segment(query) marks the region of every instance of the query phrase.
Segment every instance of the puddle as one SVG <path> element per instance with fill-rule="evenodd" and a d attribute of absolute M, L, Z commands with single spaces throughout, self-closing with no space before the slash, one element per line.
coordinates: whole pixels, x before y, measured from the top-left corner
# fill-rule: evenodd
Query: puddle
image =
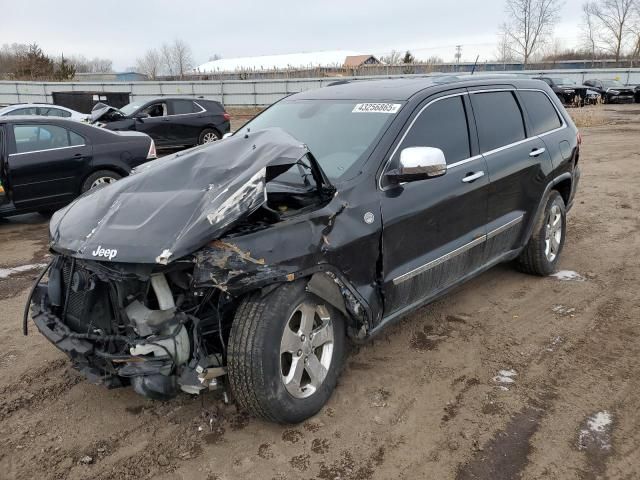
<path fill-rule="evenodd" d="M 568 270 L 561 270 L 554 273 L 549 276 L 554 277 L 561 281 L 585 281 L 586 278 L 574 271 Z"/>
<path fill-rule="evenodd" d="M 507 370 L 499 370 L 496 376 L 493 377 L 493 381 L 502 384 L 511 384 L 515 383 L 515 377 L 517 376 L 517 372 L 512 369 Z"/>
<path fill-rule="evenodd" d="M 25 265 L 4 269 L 0 267 L 0 279 L 4 279 L 8 278 L 13 275 L 30 271 L 44 268 L 48 264 L 31 264 L 29 265 Z"/>

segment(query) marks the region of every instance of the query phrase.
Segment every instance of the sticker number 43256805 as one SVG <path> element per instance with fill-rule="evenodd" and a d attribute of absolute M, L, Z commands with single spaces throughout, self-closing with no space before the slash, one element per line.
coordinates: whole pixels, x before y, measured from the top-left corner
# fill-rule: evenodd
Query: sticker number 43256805
<path fill-rule="evenodd" d="M 388 113 L 393 114 L 397 113 L 401 106 L 401 104 L 387 103 L 359 103 L 361 104 L 356 104 L 351 113 Z"/>

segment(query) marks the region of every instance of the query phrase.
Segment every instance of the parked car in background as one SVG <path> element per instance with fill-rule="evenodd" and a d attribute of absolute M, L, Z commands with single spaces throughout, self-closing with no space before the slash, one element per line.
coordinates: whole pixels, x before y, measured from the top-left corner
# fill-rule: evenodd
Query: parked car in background
<path fill-rule="evenodd" d="M 138 167 L 137 173 L 105 189 L 93 191 L 54 215 L 50 224 L 52 258 L 47 281 L 34 286 L 31 318 L 43 335 L 69 356 L 73 365 L 90 379 L 112 387 L 130 385 L 140 394 L 165 400 L 183 391 L 193 395 L 226 385 L 242 409 L 273 422 L 298 423 L 318 412 L 331 396 L 344 363 L 348 338 L 361 343 L 415 309 L 499 263 L 514 260 L 523 272 L 543 276 L 555 272 L 565 243 L 567 219 L 579 181 L 580 134 L 557 97 L 544 82 L 516 77 L 475 75 L 460 77 L 355 81 L 295 94 L 275 103 L 228 139 Z"/>
<path fill-rule="evenodd" d="M 550 77 L 534 77 L 534 79 L 538 79 L 543 81 L 548 84 L 565 106 L 573 106 L 580 107 L 590 102 L 590 101 L 587 97 L 588 86 L 580 85 L 568 78 L 560 77 Z"/>
<path fill-rule="evenodd" d="M 31 116 L 0 116 L 0 181 L 5 192 L 4 202 L 0 207 L 0 217 L 35 211 L 46 213 L 64 206 L 81 194 L 92 188 L 109 183 L 129 174 L 132 168 L 156 157 L 154 142 L 148 135 L 135 132 L 114 132 L 66 119 Z"/>
<path fill-rule="evenodd" d="M 0 117 L 5 116 L 15 116 L 34 115 L 50 117 L 68 118 L 72 120 L 85 122 L 89 120 L 89 115 L 81 113 L 71 109 L 57 105 L 45 104 L 18 104 L 0 108 Z"/>
<path fill-rule="evenodd" d="M 100 103 L 94 107 L 91 116 L 91 122 L 97 125 L 112 130 L 132 130 L 145 133 L 152 137 L 158 147 L 170 147 L 189 146 L 214 142 L 230 131 L 230 116 L 220 102 L 196 98 L 180 98 L 163 97 L 147 101 L 133 102 L 119 109 Z"/>
<path fill-rule="evenodd" d="M 634 102 L 634 97 L 635 93 L 633 87 L 624 86 L 619 80 L 593 79 L 589 79 L 584 82 L 589 88 L 598 92 L 602 97 L 602 101 L 605 103 L 630 103 Z"/>

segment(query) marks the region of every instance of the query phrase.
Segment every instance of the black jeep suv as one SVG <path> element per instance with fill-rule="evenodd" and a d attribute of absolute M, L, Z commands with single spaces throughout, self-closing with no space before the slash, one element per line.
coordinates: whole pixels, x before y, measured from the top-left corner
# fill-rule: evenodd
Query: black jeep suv
<path fill-rule="evenodd" d="M 37 282 L 30 297 L 33 321 L 42 334 L 69 355 L 74 365 L 90 378 L 112 386 L 131 384 L 137 392 L 155 398 L 170 398 L 180 390 L 192 393 L 228 387 L 239 404 L 253 414 L 276 422 L 299 422 L 317 412 L 332 394 L 344 360 L 348 340 L 365 341 L 402 316 L 499 263 L 512 260 L 526 273 L 546 276 L 555 270 L 565 241 L 567 210 L 571 207 L 579 178 L 579 133 L 552 90 L 542 81 L 518 78 L 477 76 L 351 82 L 293 95 L 273 105 L 228 139 L 145 164 L 129 177 L 87 195 L 54 215 L 50 225 L 52 259 L 47 282 Z"/>

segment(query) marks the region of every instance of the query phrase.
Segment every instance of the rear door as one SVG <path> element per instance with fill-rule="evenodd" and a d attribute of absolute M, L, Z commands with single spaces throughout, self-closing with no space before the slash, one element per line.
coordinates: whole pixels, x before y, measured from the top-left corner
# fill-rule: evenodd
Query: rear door
<path fill-rule="evenodd" d="M 512 88 L 492 90 L 470 89 L 470 96 L 477 128 L 480 151 L 486 160 L 490 181 L 488 201 L 488 222 L 486 260 L 491 261 L 518 246 L 524 227 L 537 207 L 541 196 L 546 186 L 545 180 L 552 167 L 550 158 L 544 142 L 536 136 L 527 132 L 524 113 L 518 99 L 517 92 Z"/>
<path fill-rule="evenodd" d="M 386 170 L 396 167 L 402 149 L 414 146 L 439 147 L 444 153 L 449 168 L 443 176 L 399 185 L 384 185 L 384 175 L 381 180 L 382 192 L 381 203 L 383 223 L 383 257 L 385 316 L 401 313 L 414 305 L 443 290 L 482 265 L 484 254 L 484 238 L 486 231 L 488 192 L 489 184 L 486 164 L 483 157 L 477 154 L 477 146 L 470 107 L 466 91 L 460 91 L 434 99 L 428 99 L 415 113 L 392 154 Z"/>
<path fill-rule="evenodd" d="M 11 150 L 8 156 L 7 169 L 15 206 L 19 208 L 37 208 L 64 204 L 77 196 L 77 178 L 82 174 L 85 163 L 91 154 L 91 149 L 84 137 L 73 131 L 58 125 L 30 123 L 9 125 Z"/>
<path fill-rule="evenodd" d="M 203 108 L 195 104 L 193 100 L 185 99 L 175 99 L 168 102 L 169 112 L 169 119 L 171 126 L 170 140 L 175 144 L 189 145 L 193 145 L 197 144 L 199 135 L 205 124 L 201 119 L 202 113 L 205 112 Z"/>

